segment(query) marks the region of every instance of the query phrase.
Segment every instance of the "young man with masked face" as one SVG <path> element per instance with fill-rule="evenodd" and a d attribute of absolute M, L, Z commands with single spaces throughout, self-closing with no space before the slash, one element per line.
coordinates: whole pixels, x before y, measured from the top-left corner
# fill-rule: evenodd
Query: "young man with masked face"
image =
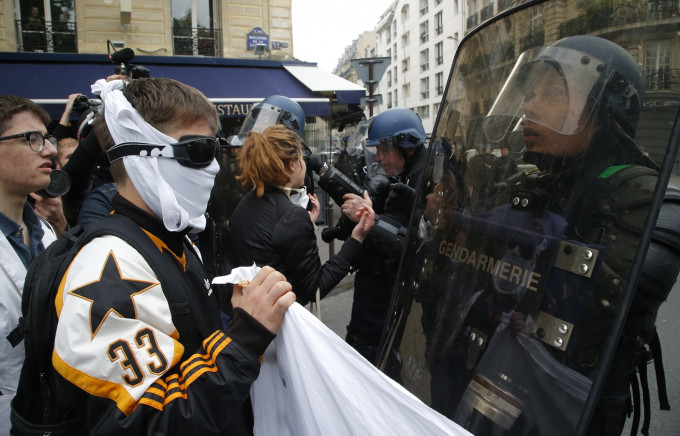
<path fill-rule="evenodd" d="M 73 260 L 61 283 L 56 303 L 59 319 L 52 362 L 63 378 L 60 393 L 90 434 L 251 434 L 243 408 L 260 367 L 259 359 L 279 328 L 286 309 L 296 298 L 280 273 L 264 267 L 249 284 L 247 292 L 235 284 L 231 301 L 235 309 L 231 322 L 223 332 L 216 299 L 197 254 L 187 242 L 186 233 L 201 231 L 205 225 L 204 213 L 218 167 L 215 157 L 219 121 L 215 108 L 198 90 L 170 79 L 153 78 L 130 81 L 97 82 L 92 90 L 99 91 L 105 106 L 105 120 L 112 142 L 103 145 L 111 161 L 111 172 L 120 191 L 113 199 L 113 213 L 127 217 L 157 245 L 159 262 L 172 262 L 180 276 L 179 283 L 162 282 L 141 253 L 117 236 L 100 236 L 87 243 Z"/>

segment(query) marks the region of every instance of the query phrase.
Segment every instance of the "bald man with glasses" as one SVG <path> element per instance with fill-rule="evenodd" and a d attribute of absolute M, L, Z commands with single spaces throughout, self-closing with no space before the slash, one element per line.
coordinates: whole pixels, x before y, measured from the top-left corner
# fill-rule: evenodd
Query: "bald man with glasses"
<path fill-rule="evenodd" d="M 13 345 L 7 337 L 14 329 L 21 314 L 21 301 L 26 271 L 34 258 L 56 239 L 56 232 L 46 221 L 38 217 L 28 200 L 31 194 L 48 186 L 52 169 L 52 159 L 56 154 L 56 140 L 46 134 L 50 119 L 46 111 L 29 99 L 15 96 L 0 96 L 0 229 L 3 233 L 0 237 L 0 434 L 8 434 L 10 403 L 15 394 L 24 357 L 24 348 L 22 343 Z"/>

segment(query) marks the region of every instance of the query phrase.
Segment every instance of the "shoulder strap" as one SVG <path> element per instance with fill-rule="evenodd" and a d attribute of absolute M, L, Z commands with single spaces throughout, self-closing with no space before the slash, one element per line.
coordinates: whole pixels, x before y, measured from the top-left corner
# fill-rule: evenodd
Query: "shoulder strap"
<path fill-rule="evenodd" d="M 159 279 L 164 294 L 170 306 L 181 305 L 187 302 L 186 287 L 188 283 L 187 278 L 178 268 L 170 256 L 163 255 L 158 247 L 141 227 L 129 218 L 119 214 L 114 213 L 92 224 L 87 233 L 82 239 L 81 246 L 99 236 L 108 235 L 116 236 L 128 243 L 141 254 Z M 196 315 L 195 319 L 197 323 L 196 327 L 203 337 L 207 337 L 214 332 L 202 317 Z M 185 240 L 184 249 L 186 256 L 195 256 L 197 262 L 200 262 L 193 248 Z"/>

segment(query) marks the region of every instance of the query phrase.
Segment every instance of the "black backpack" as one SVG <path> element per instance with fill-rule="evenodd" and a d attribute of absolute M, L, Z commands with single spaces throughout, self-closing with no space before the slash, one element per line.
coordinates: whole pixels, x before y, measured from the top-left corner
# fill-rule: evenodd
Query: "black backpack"
<path fill-rule="evenodd" d="M 57 381 L 60 376 L 52 367 L 52 355 L 58 318 L 56 313 L 55 300 L 61 280 L 72 261 L 81 248 L 96 237 L 110 235 L 120 237 L 143 255 L 163 284 L 177 283 L 175 278 L 163 277 L 176 268 L 159 265 L 158 248 L 137 224 L 122 215 L 113 214 L 94 223 L 87 229 L 77 226 L 65 232 L 33 261 L 28 270 L 23 290 L 22 305 L 23 318 L 19 319 L 19 326 L 11 333 L 13 345 L 18 346 L 23 337 L 25 356 L 16 395 L 11 404 L 11 434 L 15 436 L 41 435 L 48 434 L 55 436 L 66 435 L 88 435 L 84 422 L 78 418 L 75 412 L 66 408 L 57 393 Z M 163 287 L 166 297 L 172 293 Z"/>

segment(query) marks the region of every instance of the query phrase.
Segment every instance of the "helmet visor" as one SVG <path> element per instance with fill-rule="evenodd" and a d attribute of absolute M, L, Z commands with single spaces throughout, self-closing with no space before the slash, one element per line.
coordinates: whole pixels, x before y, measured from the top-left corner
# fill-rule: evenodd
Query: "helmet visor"
<path fill-rule="evenodd" d="M 259 133 L 263 132 L 267 128 L 281 122 L 283 112 L 280 108 L 270 105 L 260 103 L 252 107 L 242 125 L 238 135 L 234 135 L 228 138 L 228 143 L 233 146 L 243 146 L 248 135 L 251 131 L 255 131 Z"/>
<path fill-rule="evenodd" d="M 520 121 L 531 121 L 565 135 L 571 135 L 580 131 L 588 122 L 601 97 L 603 91 L 613 72 L 605 63 L 598 59 L 579 51 L 562 47 L 537 47 L 525 52 L 520 56 L 483 123 L 484 133 L 488 140 L 495 142 L 502 140 Z"/>
<path fill-rule="evenodd" d="M 362 120 L 357 126 L 355 132 L 351 137 L 348 142 L 347 149 L 348 154 L 352 156 L 357 156 L 361 155 L 364 143 L 367 136 L 370 125 L 370 120 Z"/>

